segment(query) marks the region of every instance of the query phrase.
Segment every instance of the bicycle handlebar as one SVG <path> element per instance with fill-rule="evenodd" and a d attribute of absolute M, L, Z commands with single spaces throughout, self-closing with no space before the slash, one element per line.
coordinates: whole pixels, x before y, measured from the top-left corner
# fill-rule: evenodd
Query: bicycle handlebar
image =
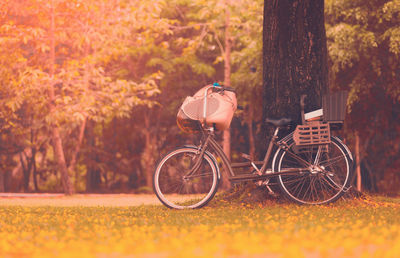
<path fill-rule="evenodd" d="M 230 87 L 226 87 L 216 82 L 211 85 L 210 85 L 205 89 L 204 98 L 203 114 L 204 124 L 206 120 L 206 115 L 207 101 L 207 97 L 208 91 L 211 87 L 213 89 L 217 89 L 222 91 L 227 90 L 225 91 L 230 91 L 236 93 L 236 90 L 234 88 Z"/>
<path fill-rule="evenodd" d="M 236 90 L 234 88 L 222 85 L 218 83 L 214 83 L 212 84 L 213 88 L 220 89 L 222 91 L 230 91 L 236 93 Z"/>

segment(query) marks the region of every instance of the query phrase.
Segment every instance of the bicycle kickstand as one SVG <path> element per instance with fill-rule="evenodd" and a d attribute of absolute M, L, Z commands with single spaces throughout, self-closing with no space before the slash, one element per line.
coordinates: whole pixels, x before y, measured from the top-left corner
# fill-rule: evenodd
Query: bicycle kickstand
<path fill-rule="evenodd" d="M 263 180 L 262 185 L 264 185 L 267 189 L 269 194 L 271 195 L 275 195 L 275 192 L 270 188 L 269 183 L 270 179 L 268 179 L 264 181 Z"/>

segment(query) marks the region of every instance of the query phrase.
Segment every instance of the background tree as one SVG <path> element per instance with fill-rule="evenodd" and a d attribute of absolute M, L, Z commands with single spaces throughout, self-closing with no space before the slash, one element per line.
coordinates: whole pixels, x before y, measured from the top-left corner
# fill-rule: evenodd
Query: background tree
<path fill-rule="evenodd" d="M 135 20 L 129 19 L 133 13 L 126 16 L 128 8 L 122 10 L 117 17 L 116 12 L 101 12 L 107 10 L 117 9 L 124 1 L 115 1 L 111 3 L 107 1 L 76 1 L 72 2 L 56 0 L 50 2 L 37 0 L 39 1 L 23 1 L 8 3 L 1 30 L 3 37 L 2 43 L 12 45 L 20 55 L 20 64 L 17 70 L 11 71 L 12 75 L 4 74 L 2 78 L 13 77 L 12 84 L 5 80 L 6 85 L 11 86 L 5 107 L 14 112 L 20 111 L 24 105 L 30 102 L 36 123 L 35 128 L 40 128 L 52 134 L 51 139 L 65 193 L 73 193 L 73 188 L 68 170 L 68 164 L 74 164 L 79 142 L 73 147 L 69 162 L 66 158 L 67 152 L 63 143 L 63 138 L 69 136 L 78 128 L 82 128 L 86 118 L 96 121 L 109 121 L 113 116 L 128 116 L 133 106 L 148 103 L 142 98 L 156 93 L 154 80 L 150 77 L 142 78 L 138 83 L 121 78 L 116 74 L 106 74 L 103 67 L 104 59 L 114 54 L 116 47 L 121 46 L 120 42 L 129 43 L 126 39 L 127 34 L 122 31 L 116 32 L 112 30 L 117 22 L 121 24 L 119 28 L 124 29 L 123 25 L 142 26 Z M 81 139 L 83 130 L 79 129 L 79 134 Z M 100 20 L 100 12 L 102 16 L 104 20 Z"/>
<path fill-rule="evenodd" d="M 208 83 L 224 81 L 225 53 L 227 42 L 231 44 L 230 66 L 231 84 L 238 92 L 238 102 L 246 108 L 244 112 L 238 112 L 231 125 L 232 142 L 231 149 L 232 160 L 241 159 L 241 153 L 248 153 L 254 158 L 256 151 L 265 148 L 264 141 L 253 140 L 264 131 L 261 116 L 292 116 L 299 121 L 299 96 L 304 93 L 312 97 L 307 100 L 307 109 L 319 108 L 319 95 L 325 90 L 327 77 L 324 53 L 323 1 L 265 1 L 266 20 L 263 26 L 263 0 L 230 1 L 228 9 L 225 1 L 183 0 L 136 1 L 126 0 L 105 1 L 59 0 L 50 1 L 5 0 L 0 3 L 0 84 L 0 191 L 63 191 L 59 166 L 55 158 L 53 128 L 58 127 L 68 176 L 77 192 L 132 191 L 149 191 L 155 160 L 176 146 L 196 142 L 197 137 L 182 134 L 176 125 L 176 113 L 184 98 Z M 369 1 L 326 0 L 325 9 L 329 56 L 330 90 L 349 90 L 348 116 L 344 128 L 340 133 L 349 144 L 353 145 L 355 131 L 360 135 L 361 170 L 364 179 L 362 183 L 370 189 L 396 192 L 399 163 L 399 89 L 398 85 L 399 55 L 399 0 L 377 0 Z M 50 30 L 52 11 L 54 15 L 54 31 Z M 49 91 L 53 87 L 54 99 L 50 102 Z M 227 11 L 229 11 L 229 31 L 226 25 Z M 54 41 L 54 59 L 52 55 L 52 37 Z M 260 34 L 261 25 L 266 29 Z"/>
<path fill-rule="evenodd" d="M 354 135 L 358 134 L 360 138 L 360 160 L 364 186 L 371 191 L 383 190 L 394 193 L 400 180 L 399 160 L 400 146 L 399 124 L 400 118 L 400 89 L 399 85 L 400 79 L 398 71 L 400 70 L 400 1 L 396 0 L 390 1 L 385 0 L 363 1 L 330 1 L 326 2 L 327 31 L 330 69 L 330 84 L 333 90 L 346 90 L 350 92 L 348 105 L 349 113 L 346 123 L 346 137 L 349 142 L 355 143 Z"/>

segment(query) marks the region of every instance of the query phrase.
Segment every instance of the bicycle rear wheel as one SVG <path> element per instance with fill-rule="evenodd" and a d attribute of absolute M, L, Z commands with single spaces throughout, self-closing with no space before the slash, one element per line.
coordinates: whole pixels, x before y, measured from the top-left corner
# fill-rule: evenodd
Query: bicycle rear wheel
<path fill-rule="evenodd" d="M 331 143 L 323 145 L 296 146 L 290 134 L 286 141 L 290 152 L 280 149 L 275 155 L 273 162 L 274 171 L 283 172 L 292 168 L 299 169 L 296 174 L 278 175 L 278 182 L 282 191 L 287 198 L 301 204 L 325 204 L 335 201 L 343 195 L 348 188 L 351 182 L 353 170 L 352 169 L 352 158 L 346 147 L 335 137 L 331 137 Z"/>
<path fill-rule="evenodd" d="M 219 173 L 211 153 L 205 152 L 198 169 L 189 174 L 190 171 L 199 156 L 198 149 L 193 147 L 181 147 L 169 153 L 160 161 L 155 170 L 153 184 L 154 190 L 159 200 L 166 206 L 170 208 L 181 209 L 191 209 L 203 207 L 211 200 L 216 193 L 219 181 Z"/>

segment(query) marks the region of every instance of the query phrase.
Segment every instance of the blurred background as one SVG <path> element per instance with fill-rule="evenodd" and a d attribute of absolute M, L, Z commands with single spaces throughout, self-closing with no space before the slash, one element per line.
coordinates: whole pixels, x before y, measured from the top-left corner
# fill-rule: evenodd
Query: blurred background
<path fill-rule="evenodd" d="M 177 112 L 185 97 L 193 94 L 204 85 L 224 81 L 224 60 L 228 43 L 230 50 L 230 85 L 237 89 L 238 102 L 245 109 L 238 112 L 231 125 L 231 159 L 239 159 L 242 152 L 255 156 L 265 147 L 262 137 L 262 54 L 263 0 L 220 1 L 216 0 L 17 0 L 2 0 L 0 7 L 0 192 L 49 192 L 144 193 L 152 191 L 152 173 L 159 157 L 177 146 L 195 141 L 197 137 L 180 132 L 175 121 Z M 352 150 L 358 149 L 363 190 L 394 195 L 400 192 L 400 1 L 325 0 L 325 24 L 328 44 L 329 86 L 332 91 L 345 90 L 349 91 L 345 124 L 338 134 Z M 229 29 L 229 40 L 225 40 Z"/>

